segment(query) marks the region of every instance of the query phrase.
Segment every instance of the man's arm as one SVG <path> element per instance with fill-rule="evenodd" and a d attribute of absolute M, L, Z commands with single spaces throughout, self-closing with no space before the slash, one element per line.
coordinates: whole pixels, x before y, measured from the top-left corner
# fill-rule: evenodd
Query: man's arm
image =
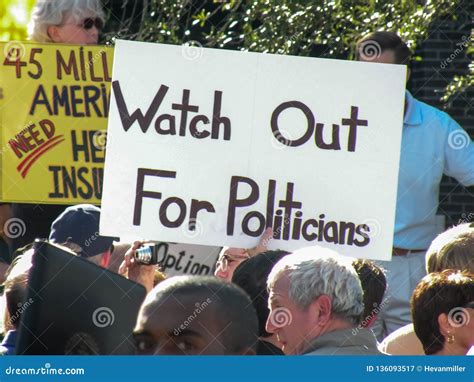
<path fill-rule="evenodd" d="M 454 178 L 460 183 L 465 186 L 474 186 L 474 143 L 466 131 L 459 126 L 453 119 L 449 118 L 448 125 L 448 130 L 447 141 L 445 145 L 445 157 L 444 172 L 445 174 Z"/>

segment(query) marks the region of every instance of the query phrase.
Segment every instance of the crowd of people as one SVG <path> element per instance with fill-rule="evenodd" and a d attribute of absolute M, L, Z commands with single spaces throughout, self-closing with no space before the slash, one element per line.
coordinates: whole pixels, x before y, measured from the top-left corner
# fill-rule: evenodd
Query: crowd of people
<path fill-rule="evenodd" d="M 266 250 L 267 236 L 263 237 L 259 246 L 250 250 L 223 247 L 219 256 L 213 276 L 188 275 L 168 277 L 160 271 L 159 264 L 149 265 L 138 262 L 134 254 L 145 244 L 138 241 L 130 245 L 115 243 L 114 238 L 97 235 L 101 209 L 92 205 L 83 204 L 68 207 L 52 224 L 48 240 L 100 267 L 110 270 L 142 285 L 148 292 L 137 315 L 133 336 L 137 354 L 170 354 L 347 355 L 413 355 L 418 354 L 465 355 L 474 347 L 474 224 L 465 223 L 449 229 L 434 239 L 426 255 L 426 276 L 419 281 L 411 298 L 411 323 L 398 329 L 378 343 L 372 328 L 380 312 L 385 309 L 387 281 L 383 269 L 373 261 L 353 259 L 326 248 L 316 246 L 299 249 L 291 253 L 279 250 Z M 19 306 L 27 306 L 32 294 L 29 287 L 29 278 L 35 254 L 31 244 L 16 251 L 14 260 L 6 272 L 4 286 L 4 339 L 0 350 L 5 354 L 15 354 L 16 341 L 22 315 L 28 314 L 28 309 L 19 312 Z"/>
<path fill-rule="evenodd" d="M 258 246 L 250 249 L 223 247 L 215 266 L 214 276 L 167 276 L 158 265 L 147 265 L 137 260 L 136 254 L 146 242 L 119 243 L 117 238 L 99 235 L 100 207 L 86 204 L 59 206 L 28 204 L 3 204 L 0 209 L 2 224 L 11 216 L 26 222 L 26 233 L 13 242 L 2 232 L 0 278 L 3 282 L 4 336 L 1 348 L 2 354 L 15 354 L 22 315 L 30 314 L 17 308 L 28 303 L 30 274 L 36 252 L 32 245 L 36 238 L 45 238 L 80 257 L 142 285 L 147 293 L 136 318 L 136 326 L 130 334 L 137 354 L 330 355 L 464 355 L 474 351 L 474 223 L 464 222 L 441 233 L 437 232 L 436 215 L 441 175 L 447 174 L 467 186 L 474 185 L 474 146 L 472 142 L 462 149 L 450 147 L 447 142 L 449 134 L 463 129 L 446 114 L 417 100 L 407 90 L 406 95 L 392 260 L 384 262 L 349 258 L 330 249 L 316 246 L 303 248 L 290 252 L 266 249 L 273 235 L 271 227 L 264 233 Z M 40 42 L 97 44 L 100 30 L 105 21 L 99 0 L 64 0 L 53 6 L 55 2 L 39 1 L 34 11 L 31 38 Z M 391 64 L 409 65 L 410 52 L 405 43 L 394 32 L 373 32 L 357 42 L 357 60 Z M 380 54 L 370 58 L 361 53 L 369 40 L 382 48 Z"/>

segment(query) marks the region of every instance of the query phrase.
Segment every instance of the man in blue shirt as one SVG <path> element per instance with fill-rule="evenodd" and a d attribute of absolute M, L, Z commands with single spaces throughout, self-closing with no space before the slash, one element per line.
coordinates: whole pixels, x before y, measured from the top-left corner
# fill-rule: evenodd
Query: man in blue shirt
<path fill-rule="evenodd" d="M 378 321 L 374 329 L 379 339 L 383 338 L 394 330 L 411 322 L 409 300 L 414 288 L 425 274 L 425 253 L 431 242 L 439 232 L 436 217 L 439 198 L 439 186 L 443 174 L 449 175 L 465 186 L 474 185 L 474 144 L 469 136 L 448 114 L 418 100 L 407 91 L 405 98 L 404 122 L 403 126 L 396 210 L 395 228 L 392 261 L 380 263 L 387 271 L 388 288 Z M 410 51 L 398 35 L 392 32 L 373 32 L 358 41 L 356 48 L 356 59 L 360 61 L 393 64 L 409 65 Z"/>

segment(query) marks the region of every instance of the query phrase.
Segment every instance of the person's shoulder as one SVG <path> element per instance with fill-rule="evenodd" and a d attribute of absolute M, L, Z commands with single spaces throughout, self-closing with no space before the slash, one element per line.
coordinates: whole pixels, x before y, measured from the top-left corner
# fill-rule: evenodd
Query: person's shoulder
<path fill-rule="evenodd" d="M 422 355 L 424 354 L 422 346 L 414 331 L 413 324 L 409 324 L 402 327 L 393 332 L 387 337 L 385 338 L 379 346 L 379 350 L 385 353 L 392 355 Z"/>
<path fill-rule="evenodd" d="M 430 129 L 439 128 L 443 129 L 447 128 L 450 123 L 456 123 L 452 117 L 446 112 L 438 108 L 428 104 L 418 99 L 414 98 L 413 97 L 413 101 L 416 107 L 420 110 L 422 117 L 422 121 L 423 125 Z"/>

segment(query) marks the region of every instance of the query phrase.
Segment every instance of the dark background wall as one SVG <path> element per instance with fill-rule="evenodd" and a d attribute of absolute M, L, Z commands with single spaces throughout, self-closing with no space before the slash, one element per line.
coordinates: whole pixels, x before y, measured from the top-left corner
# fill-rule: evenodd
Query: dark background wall
<path fill-rule="evenodd" d="M 474 20 L 474 2 L 464 2 L 455 12 L 455 19 L 446 17 L 442 18 L 435 23 L 430 30 L 428 39 L 420 45 L 414 55 L 422 57 L 422 61 L 415 61 L 412 66 L 412 75 L 409 86 L 415 97 L 431 105 L 444 110 L 454 118 L 468 133 L 474 140 L 474 88 L 471 87 L 468 91 L 461 95 L 454 96 L 450 105 L 446 108 L 440 100 L 447 84 L 452 80 L 455 75 L 463 75 L 467 73 L 470 61 L 467 55 L 468 48 L 472 49 L 474 40 L 471 36 Z M 455 180 L 445 176 L 442 181 L 440 195 L 440 206 L 437 214 L 446 215 L 446 222 L 447 226 L 464 222 L 474 222 L 474 187 L 465 188 Z M 453 62 L 448 62 L 448 57 Z"/>

